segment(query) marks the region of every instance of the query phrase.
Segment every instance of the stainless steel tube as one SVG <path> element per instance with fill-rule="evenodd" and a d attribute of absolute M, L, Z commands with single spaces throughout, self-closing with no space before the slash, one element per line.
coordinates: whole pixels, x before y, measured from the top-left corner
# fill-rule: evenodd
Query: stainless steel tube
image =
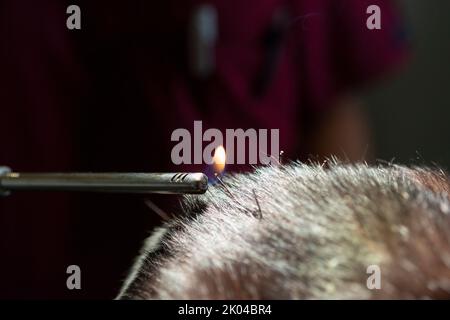
<path fill-rule="evenodd" d="M 83 191 L 128 193 L 151 193 L 174 194 L 197 194 L 204 193 L 208 187 L 208 179 L 204 174 L 200 173 L 18 173 L 10 172 L 6 167 L 0 167 L 0 194 L 6 195 L 12 191 L 28 190 Z"/>

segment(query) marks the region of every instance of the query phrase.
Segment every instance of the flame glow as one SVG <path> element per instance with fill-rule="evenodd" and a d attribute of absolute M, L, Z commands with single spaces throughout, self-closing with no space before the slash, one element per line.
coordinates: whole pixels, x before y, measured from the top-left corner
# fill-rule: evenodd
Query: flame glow
<path fill-rule="evenodd" d="M 219 174 L 223 172 L 225 168 L 226 158 L 226 153 L 224 147 L 221 145 L 215 149 L 215 150 L 213 158 L 213 164 L 214 172 L 217 174 Z"/>

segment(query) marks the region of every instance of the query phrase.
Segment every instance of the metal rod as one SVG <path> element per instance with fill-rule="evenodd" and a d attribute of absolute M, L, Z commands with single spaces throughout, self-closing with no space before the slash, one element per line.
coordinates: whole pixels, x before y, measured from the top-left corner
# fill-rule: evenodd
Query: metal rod
<path fill-rule="evenodd" d="M 208 178 L 202 173 L 17 173 L 11 172 L 9 168 L 4 167 L 0 167 L 0 195 L 8 195 L 10 191 L 31 190 L 36 191 L 40 190 L 49 191 L 82 191 L 103 192 L 126 193 L 151 193 L 174 194 L 200 194 L 205 192 L 208 187 Z"/>

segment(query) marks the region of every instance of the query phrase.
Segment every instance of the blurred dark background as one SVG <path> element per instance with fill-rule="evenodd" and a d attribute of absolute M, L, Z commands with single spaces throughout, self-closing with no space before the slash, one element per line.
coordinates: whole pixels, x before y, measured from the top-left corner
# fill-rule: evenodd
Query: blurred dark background
<path fill-rule="evenodd" d="M 7 165 L 18 171 L 141 171 L 204 170 L 203 167 L 173 167 L 170 157 L 170 134 L 176 128 L 192 128 L 192 120 L 205 120 L 207 126 L 217 128 L 280 128 L 282 133 L 281 145 L 288 158 L 323 157 L 340 151 L 340 142 L 352 161 L 365 157 L 372 162 L 377 159 L 409 164 L 438 164 L 450 170 L 450 128 L 447 123 L 450 115 L 450 2 L 443 0 L 399 0 L 399 12 L 387 10 L 396 1 L 378 0 L 292 0 L 295 9 L 285 41 L 287 47 L 299 45 L 301 54 L 281 50 L 280 76 L 268 87 L 273 87 L 266 96 L 258 94 L 262 82 L 256 81 L 256 98 L 246 95 L 247 74 L 257 73 L 260 67 L 268 74 L 264 60 L 278 54 L 273 45 L 279 43 L 279 14 L 262 38 L 262 45 L 252 42 L 257 34 L 264 31 L 276 4 L 286 2 L 281 0 L 223 1 L 116 1 L 0 0 L 0 165 Z M 161 224 L 160 218 L 145 206 L 142 196 L 103 195 L 23 192 L 0 200 L 0 298 L 62 298 L 67 299 L 114 298 L 143 240 L 154 226 Z M 201 3 L 217 3 L 224 32 L 219 35 L 218 74 L 207 81 L 197 79 L 188 72 L 186 55 L 189 20 L 186 13 Z M 349 87 L 362 100 L 361 111 L 368 124 L 357 122 L 354 114 L 334 117 L 343 121 L 336 125 L 329 117 L 319 124 L 322 115 L 345 109 L 326 105 L 348 105 L 347 101 L 332 103 L 334 94 L 344 92 Z M 365 7 L 371 4 L 381 4 L 384 30 L 371 33 L 365 29 Z M 80 5 L 82 12 L 82 30 L 66 30 L 66 7 L 74 3 Z M 66 267 L 72 264 L 79 265 L 82 272 L 82 290 L 66 289 Z M 168 211 L 176 213 L 179 199 L 175 197 L 152 197 L 152 201 Z M 407 39 L 391 37 L 400 33 L 401 28 Z M 313 135 L 320 128 L 325 128 L 323 135 Z M 302 107 L 291 111 L 286 105 Z"/>
<path fill-rule="evenodd" d="M 450 169 L 450 93 L 450 42 L 449 38 L 450 28 L 450 2 L 441 0 L 426 1 L 414 0 L 399 1 L 409 28 L 413 45 L 413 56 L 406 69 L 391 80 L 375 87 L 365 93 L 364 98 L 367 103 L 371 121 L 374 132 L 376 157 L 386 160 L 394 159 L 400 163 L 430 164 L 434 162 Z"/>

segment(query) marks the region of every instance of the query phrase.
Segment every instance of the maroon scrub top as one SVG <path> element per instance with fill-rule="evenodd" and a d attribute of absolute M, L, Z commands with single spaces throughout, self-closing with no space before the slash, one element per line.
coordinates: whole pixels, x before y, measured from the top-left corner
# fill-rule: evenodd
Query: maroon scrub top
<path fill-rule="evenodd" d="M 203 120 L 203 129 L 252 128 L 280 129 L 280 147 L 288 157 L 296 158 L 301 145 L 302 113 L 307 112 L 325 112 L 334 97 L 376 78 L 401 62 L 405 51 L 404 32 L 395 15 L 391 1 L 373 0 L 295 0 L 133 1 L 116 3 L 112 1 L 78 1 L 82 11 L 82 30 L 66 29 L 66 3 L 54 0 L 2 0 L 0 6 L 0 165 L 8 165 L 18 171 L 158 171 L 178 169 L 171 165 L 170 151 L 174 144 L 169 138 L 175 128 L 193 129 L 193 120 Z M 159 221 L 157 216 L 145 208 L 142 197 L 53 193 L 18 193 L 0 201 L 0 298 L 111 298 L 116 293 L 142 240 Z M 194 9 L 207 2 L 217 11 L 217 40 L 214 47 L 215 69 L 205 78 L 197 77 L 189 68 L 189 27 Z M 71 291 L 66 288 L 66 267 L 71 264 L 80 265 L 82 272 L 82 291 Z M 381 7 L 382 30 L 366 29 L 366 8 L 374 3 Z M 166 197 L 160 203 L 173 201 Z M 188 169 L 204 170 L 202 166 Z"/>

